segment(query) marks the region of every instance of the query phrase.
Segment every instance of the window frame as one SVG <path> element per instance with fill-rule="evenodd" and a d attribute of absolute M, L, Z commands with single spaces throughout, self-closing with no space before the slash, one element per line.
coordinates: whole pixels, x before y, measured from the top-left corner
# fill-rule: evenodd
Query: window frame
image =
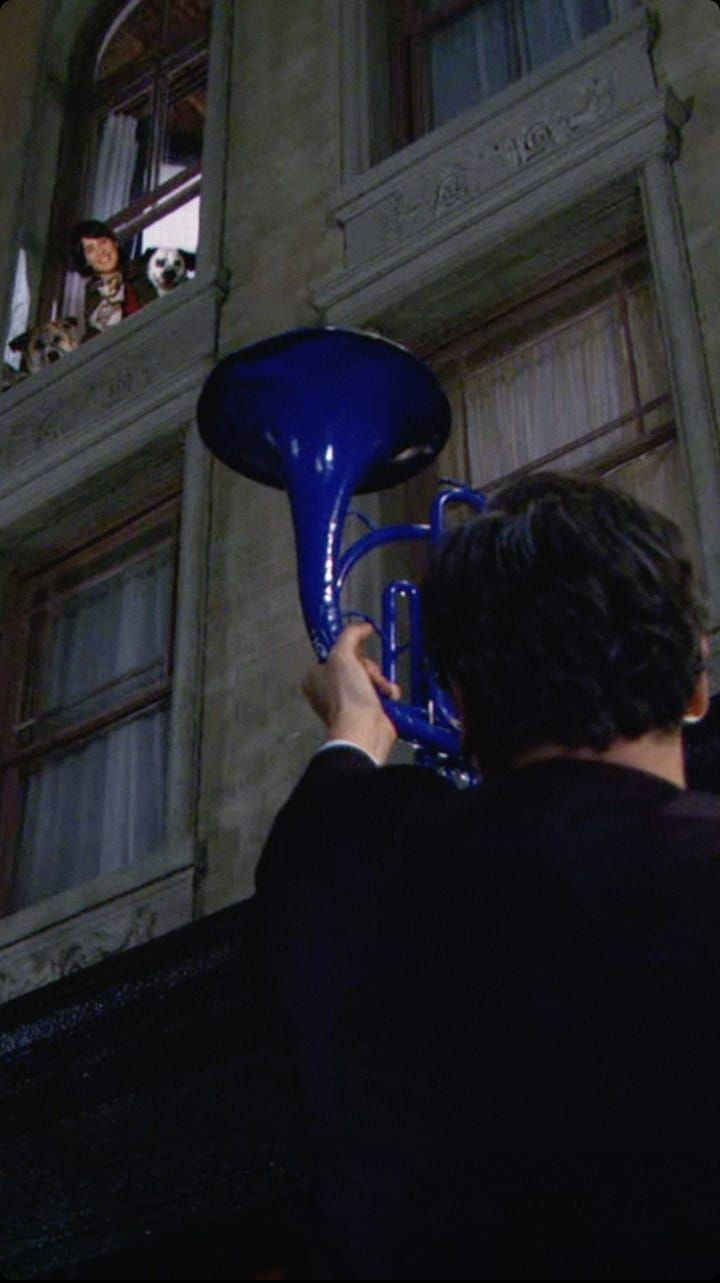
<path fill-rule="evenodd" d="M 69 83 L 90 86 L 85 102 L 78 102 L 84 95 L 70 94 L 66 103 L 64 131 L 53 196 L 47 250 L 42 268 L 37 311 L 39 320 L 48 319 L 55 308 L 60 315 L 69 258 L 69 243 L 72 227 L 85 215 L 82 211 L 90 191 L 97 164 L 99 123 L 108 113 L 145 95 L 155 99 L 152 109 L 152 138 L 150 163 L 157 177 L 163 138 L 167 101 L 159 114 L 158 87 L 194 63 L 202 67 L 201 82 L 208 91 L 214 15 L 213 3 L 209 7 L 207 32 L 204 36 L 168 43 L 159 56 L 154 52 L 98 81 L 95 76 L 102 46 L 128 4 L 128 0 L 116 1 L 112 8 L 103 8 L 84 37 L 70 67 Z M 123 243 L 128 241 L 145 228 L 202 193 L 203 157 L 179 174 L 133 198 L 126 206 L 103 219 Z M 203 129 L 203 153 L 208 131 Z"/>
<path fill-rule="evenodd" d="M 179 572 L 182 490 L 175 485 L 122 519 L 113 519 L 91 538 L 76 542 L 47 559 L 32 562 L 17 569 L 9 584 L 0 639 L 0 664 L 5 677 L 0 702 L 0 918 L 13 910 L 9 908 L 21 829 L 23 776 L 54 756 L 85 744 L 114 726 L 164 704 L 171 706 L 173 688 Z M 164 676 L 141 690 L 110 704 L 106 709 L 43 735 L 41 718 L 22 716 L 30 661 L 30 620 L 34 611 L 33 598 L 44 584 L 50 586 L 71 571 L 88 569 L 75 586 L 76 592 L 134 560 L 142 552 L 122 558 L 122 551 L 136 536 L 168 528 L 167 536 L 156 543 L 170 542 L 172 550 L 172 581 Z M 115 562 L 96 576 L 91 571 L 100 559 L 116 552 L 120 554 Z M 40 726 L 39 737 L 29 743 L 26 737 L 32 726 Z"/>
<path fill-rule="evenodd" d="M 428 61 L 426 43 L 428 36 L 448 23 L 477 7 L 483 0 L 444 0 L 435 12 L 423 15 L 421 11 L 421 0 L 391 0 L 389 13 L 391 126 L 393 150 L 397 151 L 438 127 L 431 123 L 428 87 Z M 509 88 L 534 70 L 525 66 L 519 31 L 519 0 L 507 0 L 511 7 L 510 33 L 515 74 L 504 88 Z M 635 0 L 609 0 L 610 18 L 608 26 L 635 6 Z"/>

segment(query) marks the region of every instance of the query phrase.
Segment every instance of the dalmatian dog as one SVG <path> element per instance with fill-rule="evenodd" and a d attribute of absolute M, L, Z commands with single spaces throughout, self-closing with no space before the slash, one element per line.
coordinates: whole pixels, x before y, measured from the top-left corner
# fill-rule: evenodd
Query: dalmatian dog
<path fill-rule="evenodd" d="M 174 248 L 162 248 L 148 249 L 143 256 L 147 278 L 161 298 L 176 288 L 187 276 L 188 272 L 195 272 L 196 254 Z"/>
<path fill-rule="evenodd" d="M 78 322 L 75 317 L 67 317 L 60 320 L 52 321 L 36 326 L 24 333 L 11 339 L 9 345 L 12 351 L 22 352 L 21 373 L 32 374 L 52 365 L 68 353 L 75 350 L 79 345 L 79 339 L 77 334 Z"/>
<path fill-rule="evenodd" d="M 88 331 L 103 332 L 123 320 L 123 304 L 125 297 L 125 283 L 121 270 L 110 273 L 91 277 L 92 298 L 98 300 L 87 316 Z"/>

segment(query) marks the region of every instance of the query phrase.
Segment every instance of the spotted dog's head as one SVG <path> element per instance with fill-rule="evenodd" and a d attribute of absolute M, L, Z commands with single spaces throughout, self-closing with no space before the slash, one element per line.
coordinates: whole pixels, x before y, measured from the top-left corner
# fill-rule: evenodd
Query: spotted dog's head
<path fill-rule="evenodd" d="M 188 272 L 195 270 L 195 254 L 175 248 L 163 248 L 149 249 L 143 257 L 147 277 L 160 297 L 176 288 L 185 278 Z"/>
<path fill-rule="evenodd" d="M 68 317 L 60 320 L 48 322 L 37 326 L 11 340 L 9 345 L 11 349 L 22 353 L 22 368 L 29 373 L 34 373 L 53 364 L 62 357 L 80 346 L 77 334 L 78 323 L 75 317 Z"/>

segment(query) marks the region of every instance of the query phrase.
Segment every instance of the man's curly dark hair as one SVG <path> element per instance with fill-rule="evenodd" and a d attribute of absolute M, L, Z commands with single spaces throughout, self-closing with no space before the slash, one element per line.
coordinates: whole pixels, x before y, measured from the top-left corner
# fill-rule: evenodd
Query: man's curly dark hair
<path fill-rule="evenodd" d="M 633 739 L 650 730 L 678 729 L 704 666 L 702 650 L 703 610 L 677 525 L 621 491 L 599 481 L 548 472 L 531 474 L 497 493 L 478 520 L 449 534 L 435 553 L 423 591 L 425 645 L 441 681 L 461 691 L 467 744 L 485 774 L 506 768 L 523 752 L 543 744 L 604 750 L 618 737 Z"/>

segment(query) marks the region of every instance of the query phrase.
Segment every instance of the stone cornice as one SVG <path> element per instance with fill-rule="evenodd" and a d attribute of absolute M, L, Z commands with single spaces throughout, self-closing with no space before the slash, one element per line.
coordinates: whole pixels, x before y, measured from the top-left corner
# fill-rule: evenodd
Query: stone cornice
<path fill-rule="evenodd" d="M 100 471 L 106 461 L 138 449 L 191 414 L 195 396 L 215 354 L 218 307 L 224 292 L 216 282 L 195 280 L 169 298 L 155 302 L 111 332 L 92 340 L 51 368 L 30 377 L 3 394 L 0 403 L 0 531 L 6 530 L 34 506 L 53 498 L 79 476 L 73 460 L 79 460 L 82 474 Z"/>

